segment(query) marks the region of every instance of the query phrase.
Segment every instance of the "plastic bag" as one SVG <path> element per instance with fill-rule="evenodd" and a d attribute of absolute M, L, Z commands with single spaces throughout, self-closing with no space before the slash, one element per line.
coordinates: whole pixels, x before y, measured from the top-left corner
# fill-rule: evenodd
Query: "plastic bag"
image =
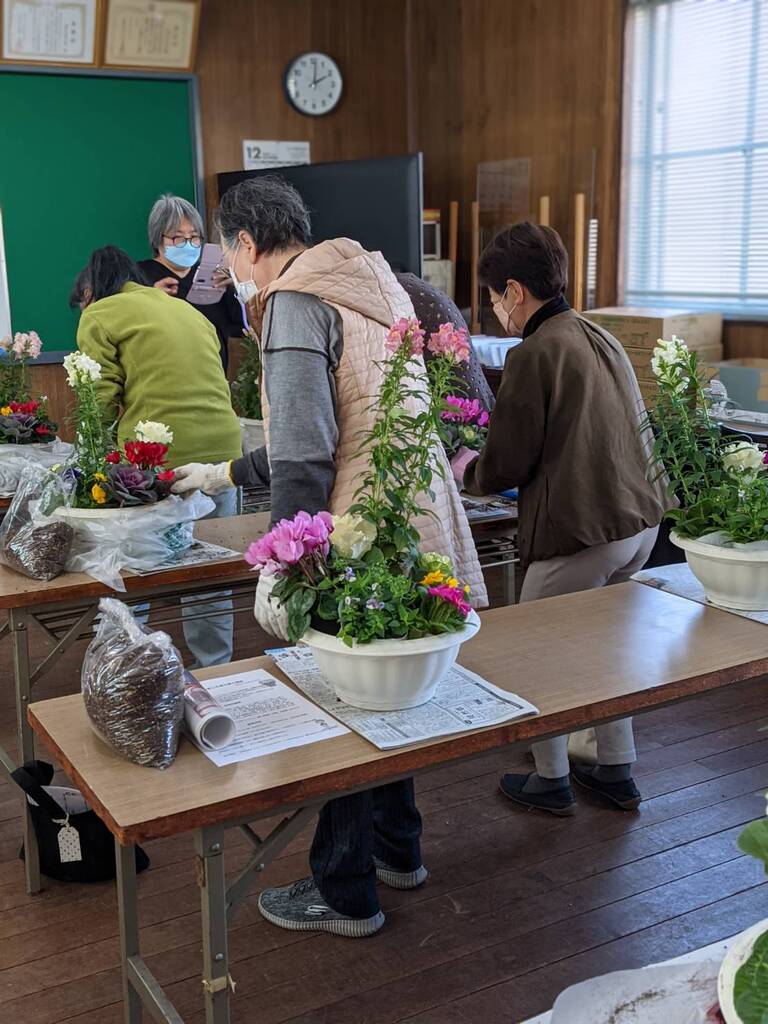
<path fill-rule="evenodd" d="M 185 674 L 181 656 L 166 632 L 146 630 L 137 622 L 130 608 L 116 599 L 102 599 L 99 604 L 101 616 L 97 631 L 86 652 L 81 672 L 81 684 L 85 707 L 94 731 L 118 753 L 137 764 L 163 769 L 172 763 L 177 752 L 184 709 Z"/>
<path fill-rule="evenodd" d="M 50 469 L 69 459 L 74 450 L 71 444 L 56 439 L 50 443 L 24 445 L 6 444 L 0 445 L 0 496 L 4 497 L 13 496 L 29 465 L 35 465 Z"/>
<path fill-rule="evenodd" d="M 68 571 L 85 573 L 114 590 L 124 592 L 126 588 L 120 573 L 122 569 L 153 569 L 190 547 L 193 542 L 193 522 L 209 514 L 215 507 L 213 500 L 199 491 L 183 499 L 173 494 L 157 504 L 111 510 L 64 510 L 60 514 L 75 530 L 75 536 L 66 566 Z"/>
<path fill-rule="evenodd" d="M 73 487 L 51 471 L 32 464 L 25 464 L 24 476 L 0 527 L 0 561 L 14 570 L 34 579 L 48 581 L 59 575 L 64 569 L 74 537 L 74 530 L 65 522 L 55 518 L 55 510 L 71 499 Z"/>

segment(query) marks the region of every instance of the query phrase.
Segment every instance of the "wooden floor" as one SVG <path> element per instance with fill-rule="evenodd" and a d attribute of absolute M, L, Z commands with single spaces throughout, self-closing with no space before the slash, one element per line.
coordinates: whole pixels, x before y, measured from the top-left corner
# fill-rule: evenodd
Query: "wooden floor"
<path fill-rule="evenodd" d="M 759 732 L 765 720 L 765 680 L 654 713 L 637 722 L 641 757 L 636 777 L 646 801 L 637 815 L 610 810 L 580 793 L 578 816 L 561 820 L 517 810 L 496 793 L 498 774 L 511 766 L 510 754 L 496 753 L 426 775 L 418 786 L 425 827 L 424 855 L 433 876 L 417 893 L 380 892 L 388 923 L 379 935 L 364 942 L 283 932 L 261 920 L 253 897 L 242 907 L 231 928 L 234 1024 L 391 1024 L 514 1024 L 548 1007 L 565 985 L 601 973 L 670 957 L 730 935 L 768 914 L 768 891 L 758 864 L 739 855 L 735 840 L 742 825 L 764 812 L 763 792 L 768 788 L 768 735 Z M 16 795 L 5 782 L 0 787 L 0 1022 L 11 1024 L 119 1024 L 121 1018 L 114 886 L 79 887 L 48 882 L 41 896 L 27 898 L 18 859 L 19 831 Z M 189 1024 L 201 1024 L 197 894 L 188 837 L 150 843 L 151 869 L 140 878 L 143 953 Z M 298 839 L 264 877 L 267 884 L 287 883 L 305 874 L 309 832 Z M 57 678 L 40 683 L 37 698 L 75 690 L 82 647 L 69 654 Z M 262 635 L 240 625 L 236 656 L 260 652 Z M 7 685 L 0 706 L 0 735 L 10 746 L 14 730 Z M 233 834 L 227 860 L 233 869 L 243 862 L 248 850 Z M 0 670 L 10 682 L 10 652 L 0 644 Z"/>

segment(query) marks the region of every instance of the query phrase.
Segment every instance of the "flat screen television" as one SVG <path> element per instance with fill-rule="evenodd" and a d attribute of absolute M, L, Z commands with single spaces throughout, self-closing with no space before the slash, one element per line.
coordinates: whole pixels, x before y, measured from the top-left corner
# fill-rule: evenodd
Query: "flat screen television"
<path fill-rule="evenodd" d="M 314 243 L 337 237 L 349 237 L 371 251 L 381 251 L 394 270 L 410 272 L 420 276 L 422 268 L 422 154 L 418 153 L 404 156 L 311 164 L 268 170 L 226 172 L 218 174 L 219 198 L 235 184 L 247 179 L 270 174 L 282 176 L 298 190 L 309 208 Z"/>

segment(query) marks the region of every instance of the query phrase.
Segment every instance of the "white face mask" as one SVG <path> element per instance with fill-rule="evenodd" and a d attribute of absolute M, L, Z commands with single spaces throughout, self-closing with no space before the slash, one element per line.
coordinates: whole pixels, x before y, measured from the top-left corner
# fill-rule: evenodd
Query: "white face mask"
<path fill-rule="evenodd" d="M 492 308 L 506 335 L 509 336 L 516 330 L 515 326 L 512 322 L 512 316 L 520 302 L 514 305 L 510 311 L 505 310 L 503 303 L 506 297 L 509 285 L 507 286 L 501 298 L 492 304 Z"/>
<path fill-rule="evenodd" d="M 243 304 L 247 304 L 258 296 L 260 289 L 252 279 L 253 271 L 253 265 L 251 268 L 251 279 L 241 282 L 237 278 L 234 268 L 234 264 L 241 244 L 239 242 L 230 270 L 230 274 L 238 297 Z"/>

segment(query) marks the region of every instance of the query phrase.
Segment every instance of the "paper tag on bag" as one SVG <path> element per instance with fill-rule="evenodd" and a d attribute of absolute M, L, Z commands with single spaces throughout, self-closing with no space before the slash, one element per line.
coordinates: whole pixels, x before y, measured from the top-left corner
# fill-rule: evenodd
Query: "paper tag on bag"
<path fill-rule="evenodd" d="M 58 834 L 58 841 L 60 861 L 62 864 L 76 862 L 80 862 L 82 858 L 80 839 L 78 831 L 69 824 L 65 824 L 60 830 Z"/>

